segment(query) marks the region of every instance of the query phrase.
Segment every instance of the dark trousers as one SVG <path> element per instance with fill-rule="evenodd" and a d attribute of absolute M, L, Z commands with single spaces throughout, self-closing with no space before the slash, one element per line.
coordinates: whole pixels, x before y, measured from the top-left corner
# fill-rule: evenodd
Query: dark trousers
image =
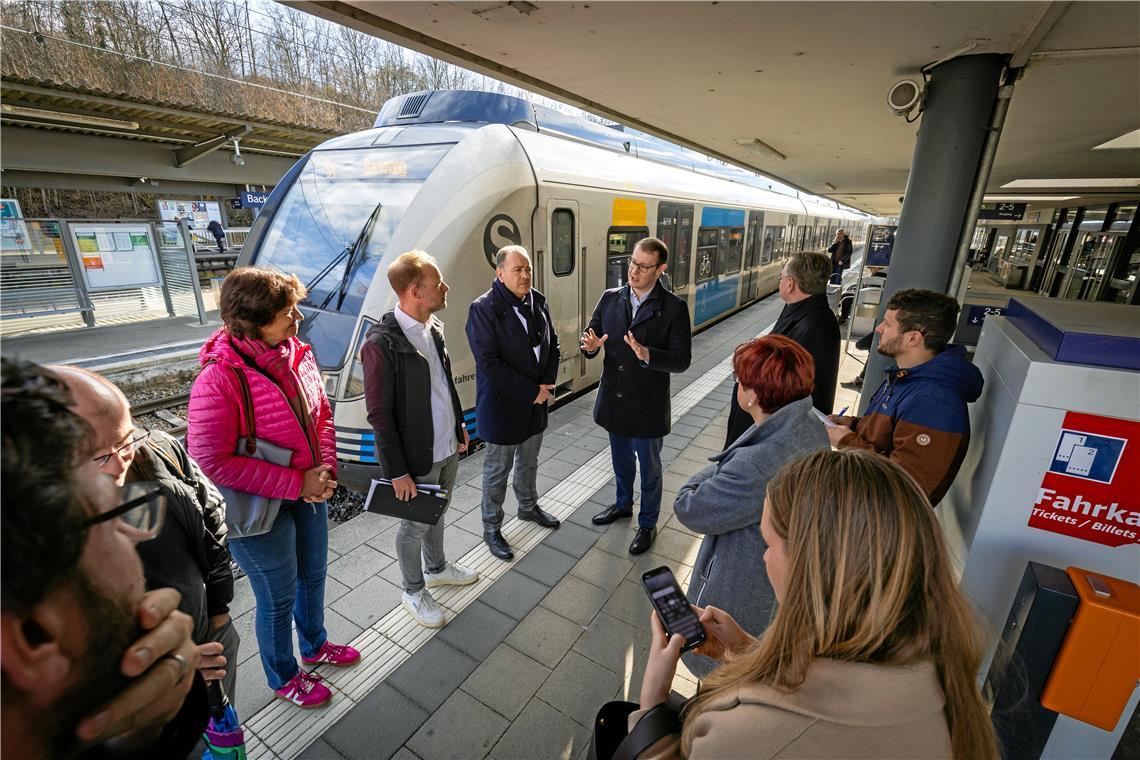
<path fill-rule="evenodd" d="M 642 497 L 638 517 L 639 527 L 651 528 L 657 525 L 662 495 L 662 469 L 660 456 L 663 438 L 637 438 L 618 436 L 611 433 L 609 437 L 612 462 L 616 478 L 616 504 L 622 508 L 632 507 L 633 491 L 637 462 L 640 463 Z"/>

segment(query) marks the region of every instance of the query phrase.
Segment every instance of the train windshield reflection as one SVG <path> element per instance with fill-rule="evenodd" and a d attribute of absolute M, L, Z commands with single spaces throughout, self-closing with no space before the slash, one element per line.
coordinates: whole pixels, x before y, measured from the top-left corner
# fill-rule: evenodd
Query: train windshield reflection
<path fill-rule="evenodd" d="M 254 263 L 296 274 L 303 283 L 312 283 L 325 268 L 339 257 L 340 261 L 314 284 L 305 303 L 316 306 L 328 301 L 325 311 L 358 315 L 377 265 L 402 217 L 424 181 L 452 145 L 436 145 L 318 151 L 308 161 L 274 215 Z M 336 297 L 330 298 L 344 278 L 346 259 L 342 254 L 354 242 L 379 202 L 383 205 L 369 239 L 354 264 L 343 301 Z"/>

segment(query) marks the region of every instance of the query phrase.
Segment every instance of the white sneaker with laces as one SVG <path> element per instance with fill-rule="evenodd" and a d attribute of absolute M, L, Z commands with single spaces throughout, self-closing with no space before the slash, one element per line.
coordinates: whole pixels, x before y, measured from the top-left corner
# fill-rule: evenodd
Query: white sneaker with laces
<path fill-rule="evenodd" d="M 425 585 L 430 588 L 448 585 L 464 586 L 475 583 L 480 578 L 478 573 L 460 564 L 447 562 L 442 570 L 437 573 L 424 572 Z"/>
<path fill-rule="evenodd" d="M 402 596 L 402 605 L 420 625 L 430 628 L 441 628 L 445 623 L 444 611 L 426 588 L 411 594 L 404 592 Z"/>

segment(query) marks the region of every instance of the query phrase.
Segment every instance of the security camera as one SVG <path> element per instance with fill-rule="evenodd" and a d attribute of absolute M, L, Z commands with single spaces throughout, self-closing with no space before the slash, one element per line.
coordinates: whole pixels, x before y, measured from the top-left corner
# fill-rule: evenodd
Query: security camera
<path fill-rule="evenodd" d="M 920 103 L 922 96 L 922 90 L 916 82 L 908 79 L 899 81 L 892 85 L 887 94 L 888 106 L 896 116 L 908 116 Z"/>
<path fill-rule="evenodd" d="M 236 166 L 241 167 L 245 165 L 245 158 L 240 154 L 239 139 L 235 137 L 232 142 L 233 142 L 234 153 L 230 157 L 230 161 Z"/>

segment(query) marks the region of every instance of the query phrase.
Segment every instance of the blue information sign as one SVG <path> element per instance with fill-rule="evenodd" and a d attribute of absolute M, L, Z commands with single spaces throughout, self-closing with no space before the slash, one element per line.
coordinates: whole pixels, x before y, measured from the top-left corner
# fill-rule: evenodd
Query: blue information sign
<path fill-rule="evenodd" d="M 980 325 L 984 320 L 986 316 L 1000 316 L 1004 315 L 1006 311 L 1006 307 L 1002 306 L 992 306 L 970 305 L 968 311 L 967 322 L 972 325 Z"/>
<path fill-rule="evenodd" d="M 241 195 L 240 200 L 243 208 L 260 208 L 266 204 L 268 197 L 267 193 L 245 191 Z"/>
<path fill-rule="evenodd" d="M 890 265 L 897 226 L 874 225 L 870 228 L 868 245 L 869 249 L 866 262 L 867 266 L 877 266 L 884 267 Z"/>

